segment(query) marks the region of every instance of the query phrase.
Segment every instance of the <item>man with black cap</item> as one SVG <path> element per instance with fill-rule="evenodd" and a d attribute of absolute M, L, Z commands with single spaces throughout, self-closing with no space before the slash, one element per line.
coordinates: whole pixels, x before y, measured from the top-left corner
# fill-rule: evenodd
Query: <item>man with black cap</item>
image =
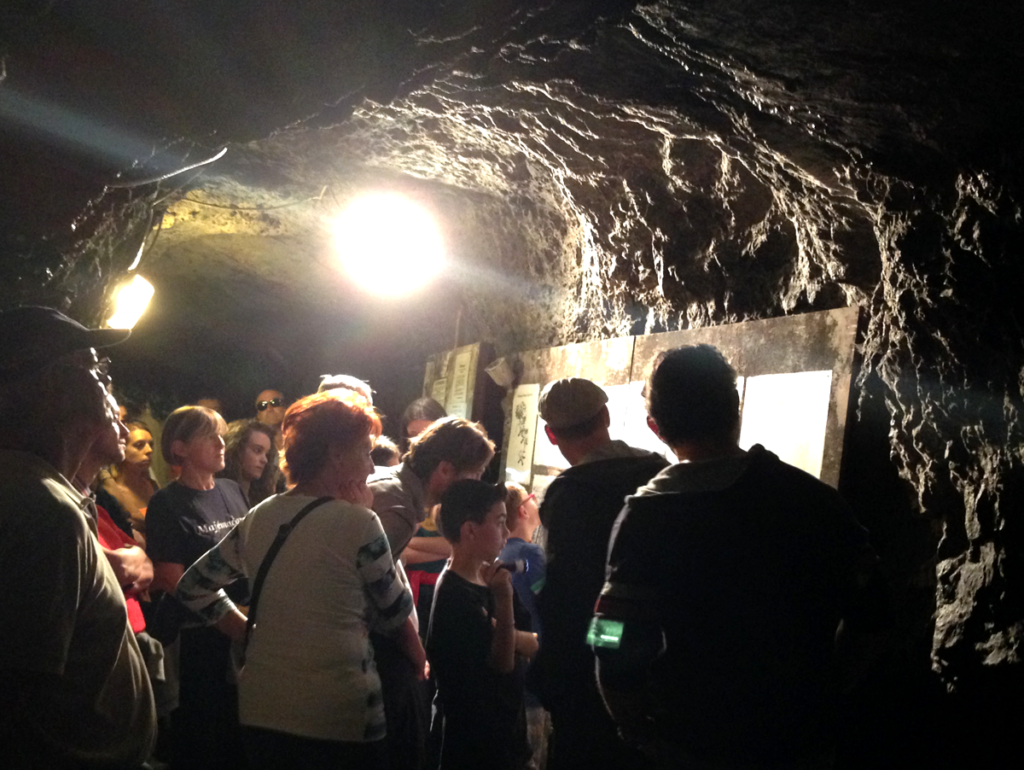
<path fill-rule="evenodd" d="M 557 477 L 546 492 L 539 514 L 547 534 L 547 577 L 537 599 L 545 638 L 532 673 L 537 679 L 531 686 L 551 713 L 553 729 L 548 768 L 630 768 L 640 766 L 642 758 L 617 738 L 616 729 L 605 710 L 596 685 L 594 657 L 586 643 L 593 608 L 604 581 L 604 569 L 610 532 L 626 496 L 634 493 L 668 464 L 663 457 L 610 438 L 607 394 L 596 384 L 583 378 L 567 378 L 548 384 L 540 395 L 539 409 L 548 437 L 572 466 Z"/>
<path fill-rule="evenodd" d="M 95 350 L 125 340 L 127 331 L 87 329 L 53 308 L 23 307 L 0 312 L 0 586 L 0 763 L 3 767 L 126 768 L 141 766 L 149 754 L 155 737 L 155 711 L 146 669 L 127 618 L 122 589 L 97 540 L 94 504 L 70 483 L 95 439 L 119 417 L 109 394 L 108 361 Z"/>

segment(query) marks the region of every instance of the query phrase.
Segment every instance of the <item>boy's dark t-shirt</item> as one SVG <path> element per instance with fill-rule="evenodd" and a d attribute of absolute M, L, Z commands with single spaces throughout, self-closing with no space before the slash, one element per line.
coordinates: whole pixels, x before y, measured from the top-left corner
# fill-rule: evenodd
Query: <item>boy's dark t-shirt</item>
<path fill-rule="evenodd" d="M 440 770 L 519 770 L 531 755 L 527 744 L 524 702 L 524 664 L 517 658 L 514 670 L 506 675 L 496 672 L 488 664 L 492 635 L 493 596 L 487 587 L 475 585 L 447 568 L 437 583 L 428 631 L 426 648 L 444 711 L 444 723 Z"/>

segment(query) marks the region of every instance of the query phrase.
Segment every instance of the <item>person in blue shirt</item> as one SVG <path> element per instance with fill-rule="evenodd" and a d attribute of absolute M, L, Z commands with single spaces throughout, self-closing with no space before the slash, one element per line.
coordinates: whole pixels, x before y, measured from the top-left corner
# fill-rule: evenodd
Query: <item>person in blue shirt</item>
<path fill-rule="evenodd" d="M 536 496 L 517 483 L 507 482 L 506 510 L 508 514 L 509 535 L 500 555 L 501 562 L 508 563 L 523 560 L 527 567 L 526 571 L 514 573 L 512 577 L 513 588 L 530 616 L 532 632 L 538 634 L 538 639 L 542 641 L 539 615 L 536 602 L 536 595 L 544 585 L 545 575 L 545 557 L 543 549 L 534 542 L 534 535 L 540 526 L 539 507 L 536 501 Z"/>
<path fill-rule="evenodd" d="M 529 617 L 516 619 L 516 627 L 531 631 L 537 635 L 539 644 L 543 644 L 541 621 L 537 606 L 536 595 L 545 584 L 546 564 L 544 550 L 533 540 L 540 526 L 539 507 L 535 496 L 518 483 L 509 482 L 505 485 L 507 494 L 506 502 L 508 538 L 499 558 L 502 563 L 512 563 L 520 560 L 525 563 L 526 571 L 512 573 L 512 584 L 516 595 Z M 550 731 L 550 716 L 544 709 L 538 696 L 529 690 L 529 673 L 524 695 L 527 723 L 527 737 L 532 753 L 528 768 L 542 768 L 546 766 L 547 738 Z"/>

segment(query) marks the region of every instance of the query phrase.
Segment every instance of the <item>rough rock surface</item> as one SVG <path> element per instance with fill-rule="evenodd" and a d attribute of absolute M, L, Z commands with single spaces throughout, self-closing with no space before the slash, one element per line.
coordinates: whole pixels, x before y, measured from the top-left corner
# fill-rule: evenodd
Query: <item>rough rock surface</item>
<path fill-rule="evenodd" d="M 367 307 L 330 266 L 328 220 L 347 200 L 367 188 L 398 187 L 436 212 L 460 273 L 444 284 L 445 302 L 424 310 L 416 329 L 395 346 L 398 354 L 448 347 L 452 332 L 443 304 L 464 303 L 464 335 L 494 340 L 500 353 L 572 341 L 728 322 L 854 304 L 865 308 L 860 431 L 878 430 L 864 415 L 885 415 L 889 459 L 914 501 L 893 514 L 924 525 L 892 559 L 892 570 L 930 600 L 914 633 L 931 633 L 931 666 L 950 688 L 967 686 L 997 671 L 1019 678 L 1024 632 L 1024 424 L 1024 337 L 1018 288 L 1024 285 L 1024 256 L 1021 45 L 1024 5 L 905 1 L 627 2 L 581 2 L 376 3 L 248 2 L 245 15 L 226 2 L 184 2 L 170 18 L 153 19 L 134 9 L 116 35 L 103 11 L 89 18 L 81 3 L 23 3 L 25 20 L 6 35 L 0 118 L 10 126 L 11 96 L 45 98 L 118 119 L 138 135 L 170 137 L 133 154 L 131 142 L 88 152 L 20 129 L 3 155 L 16 171 L 3 182 L 5 237 L 3 301 L 65 298 L 81 316 L 98 313 L 102 294 L 134 258 L 145 232 L 159 232 L 142 265 L 187 311 L 166 321 L 165 348 L 201 325 L 211 351 L 241 345 L 254 318 L 282 317 L 271 343 L 294 365 L 314 318 L 350 331 Z M 229 153 L 204 171 L 101 194 L 106 178 L 145 178 L 204 158 L 226 145 Z M 49 218 L 35 214 L 59 182 L 65 193 Z M 331 349 L 356 361 L 368 354 L 354 341 Z M 72 86 L 53 87 L 52 73 L 60 71 Z M 27 181 L 43 167 L 44 182 Z"/>

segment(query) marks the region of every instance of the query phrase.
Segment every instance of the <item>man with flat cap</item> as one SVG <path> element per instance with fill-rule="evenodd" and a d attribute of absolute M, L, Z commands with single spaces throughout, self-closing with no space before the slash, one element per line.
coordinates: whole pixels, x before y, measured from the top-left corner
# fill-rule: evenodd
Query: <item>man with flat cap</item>
<path fill-rule="evenodd" d="M 153 698 L 143 660 L 128 621 L 122 589 L 97 540 L 94 503 L 70 483 L 94 441 L 119 418 L 109 393 L 108 361 L 95 351 L 126 339 L 127 331 L 90 330 L 51 308 L 22 307 L 0 312 L 0 625 L 0 766 L 7 768 L 130 768 L 142 766 L 153 745 L 156 721 Z"/>
<path fill-rule="evenodd" d="M 630 768 L 642 766 L 641 756 L 621 742 L 601 700 L 596 683 L 594 657 L 586 641 L 594 605 L 604 582 L 604 570 L 610 531 L 627 495 L 633 494 L 668 464 L 663 457 L 610 438 L 607 394 L 596 384 L 583 378 L 567 378 L 548 384 L 540 395 L 539 409 L 549 440 L 556 445 L 571 467 L 558 476 L 547 490 L 539 513 L 547 534 L 547 577 L 537 599 L 545 640 L 532 673 L 537 682 L 531 684 L 552 716 L 553 734 L 547 767 L 556 770 L 563 768 Z"/>

